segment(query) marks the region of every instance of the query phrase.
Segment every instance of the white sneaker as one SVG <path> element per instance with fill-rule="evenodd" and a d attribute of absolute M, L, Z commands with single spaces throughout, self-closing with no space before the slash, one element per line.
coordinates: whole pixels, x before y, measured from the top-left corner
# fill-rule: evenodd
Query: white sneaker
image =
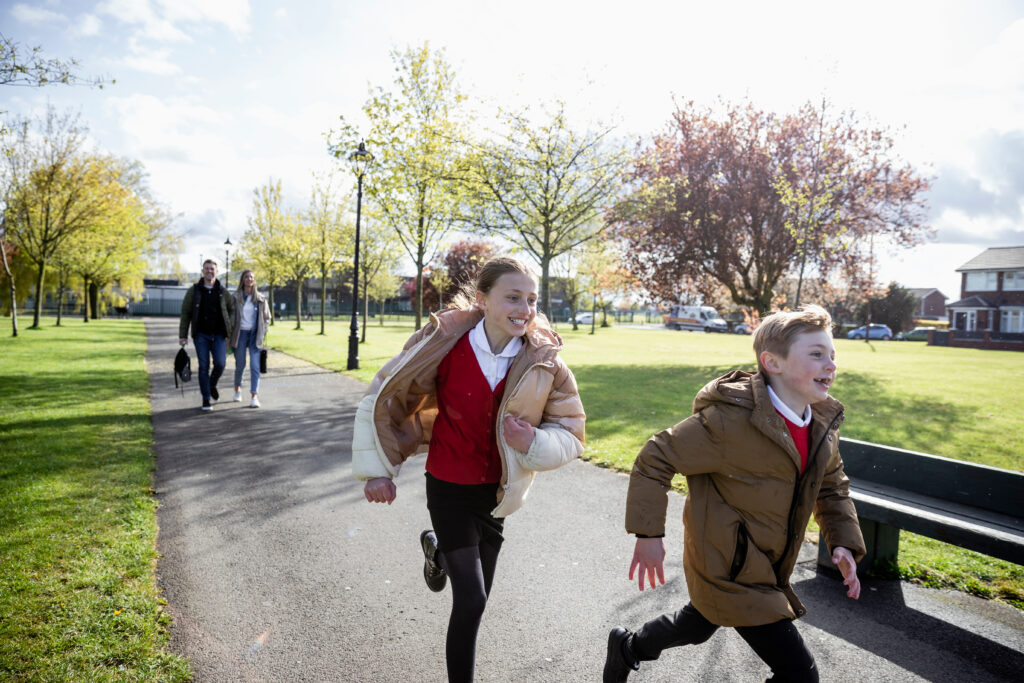
<path fill-rule="evenodd" d="M 235 389 L 233 397 L 233 402 L 241 402 L 242 398 L 241 396 L 241 392 L 239 389 Z"/>
<path fill-rule="evenodd" d="M 253 408 L 259 408 L 260 404 L 259 400 L 257 396 L 253 396 L 251 399 L 250 403 L 250 407 Z"/>

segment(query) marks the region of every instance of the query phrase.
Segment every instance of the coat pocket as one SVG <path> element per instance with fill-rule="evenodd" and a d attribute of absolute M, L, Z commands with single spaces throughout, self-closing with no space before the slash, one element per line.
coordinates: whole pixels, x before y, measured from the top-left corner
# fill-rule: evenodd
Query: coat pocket
<path fill-rule="evenodd" d="M 735 581 L 741 572 L 746 561 L 748 551 L 749 541 L 747 530 L 743 524 L 739 523 L 737 526 L 737 534 L 734 553 L 729 574 L 729 581 Z"/>

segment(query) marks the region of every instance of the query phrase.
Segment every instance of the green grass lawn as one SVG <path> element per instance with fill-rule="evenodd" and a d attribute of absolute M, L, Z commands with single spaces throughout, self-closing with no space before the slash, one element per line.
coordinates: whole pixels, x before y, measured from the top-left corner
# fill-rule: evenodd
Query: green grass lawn
<path fill-rule="evenodd" d="M 914 342 L 870 342 L 836 339 L 838 378 L 832 394 L 846 405 L 846 418 L 841 431 L 844 436 L 1024 472 L 1024 420 L 1020 419 L 1020 387 L 1024 378 L 1024 353 L 936 347 Z M 588 416 L 585 458 L 603 466 L 628 471 L 646 438 L 690 415 L 693 396 L 706 382 L 734 368 L 754 370 L 751 337 L 644 329 L 626 325 L 589 332 L 589 326 L 574 332 L 565 324 L 556 327 L 565 340 L 564 358 L 575 373 Z M 901 536 L 899 573 L 906 578 L 935 586 L 953 587 L 983 596 L 1002 599 L 1024 608 L 1024 568 L 904 532 Z M 304 330 L 296 331 L 291 320 L 273 326 L 268 345 L 334 370 L 345 371 L 349 321 L 328 322 L 325 336 L 319 336 L 319 324 L 304 323 Z M 368 382 L 379 367 L 398 351 L 413 330 L 411 322 L 388 322 L 382 327 L 372 320 L 367 329 L 367 343 L 360 345 L 360 369 L 349 374 Z"/>
<path fill-rule="evenodd" d="M 32 681 L 168 681 L 189 679 L 188 662 L 167 652 L 167 621 L 155 583 L 156 504 L 150 487 L 154 463 L 148 379 L 144 366 L 145 336 L 141 321 L 95 321 L 87 324 L 67 318 L 59 329 L 47 318 L 40 330 L 23 329 L 18 338 L 0 337 L 0 679 Z"/>

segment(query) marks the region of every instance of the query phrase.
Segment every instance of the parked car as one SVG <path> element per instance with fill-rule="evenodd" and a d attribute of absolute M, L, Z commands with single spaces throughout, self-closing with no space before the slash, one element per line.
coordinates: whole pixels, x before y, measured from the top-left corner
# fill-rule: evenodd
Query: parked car
<path fill-rule="evenodd" d="M 887 325 L 881 324 L 870 324 L 870 333 L 867 334 L 868 338 L 873 339 L 890 340 L 894 337 L 891 330 Z M 864 339 L 866 335 L 866 329 L 864 325 L 849 331 L 846 338 L 851 339 Z"/>
<path fill-rule="evenodd" d="M 576 316 L 576 323 L 582 325 L 591 325 L 593 322 L 593 312 L 585 312 Z"/>
<path fill-rule="evenodd" d="M 733 328 L 733 332 L 737 334 L 741 334 L 748 335 L 753 332 L 747 322 L 743 322 L 738 324 Z"/>
<path fill-rule="evenodd" d="M 932 327 L 916 327 L 909 331 L 900 333 L 896 335 L 896 339 L 902 341 L 927 341 L 929 336 L 929 331 L 937 328 Z"/>

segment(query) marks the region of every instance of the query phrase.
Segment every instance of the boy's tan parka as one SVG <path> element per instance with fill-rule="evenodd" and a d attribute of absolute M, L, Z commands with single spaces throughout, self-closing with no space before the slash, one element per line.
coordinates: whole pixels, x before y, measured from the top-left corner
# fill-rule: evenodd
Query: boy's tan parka
<path fill-rule="evenodd" d="M 838 429 L 843 417 L 842 404 L 831 398 L 812 406 L 811 439 L 806 470 L 800 474 L 800 458 L 783 418 L 774 410 L 762 375 L 736 371 L 710 382 L 697 394 L 690 417 L 651 438 L 638 455 L 630 477 L 625 526 L 630 533 L 652 536 L 664 534 L 668 491 L 675 472 L 687 476 L 689 491 L 684 507 L 684 571 L 691 602 L 709 621 L 720 626 L 755 626 L 803 616 L 806 612 L 789 582 L 812 511 L 831 550 L 840 545 L 849 549 L 858 562 L 866 552 L 838 447 Z"/>

